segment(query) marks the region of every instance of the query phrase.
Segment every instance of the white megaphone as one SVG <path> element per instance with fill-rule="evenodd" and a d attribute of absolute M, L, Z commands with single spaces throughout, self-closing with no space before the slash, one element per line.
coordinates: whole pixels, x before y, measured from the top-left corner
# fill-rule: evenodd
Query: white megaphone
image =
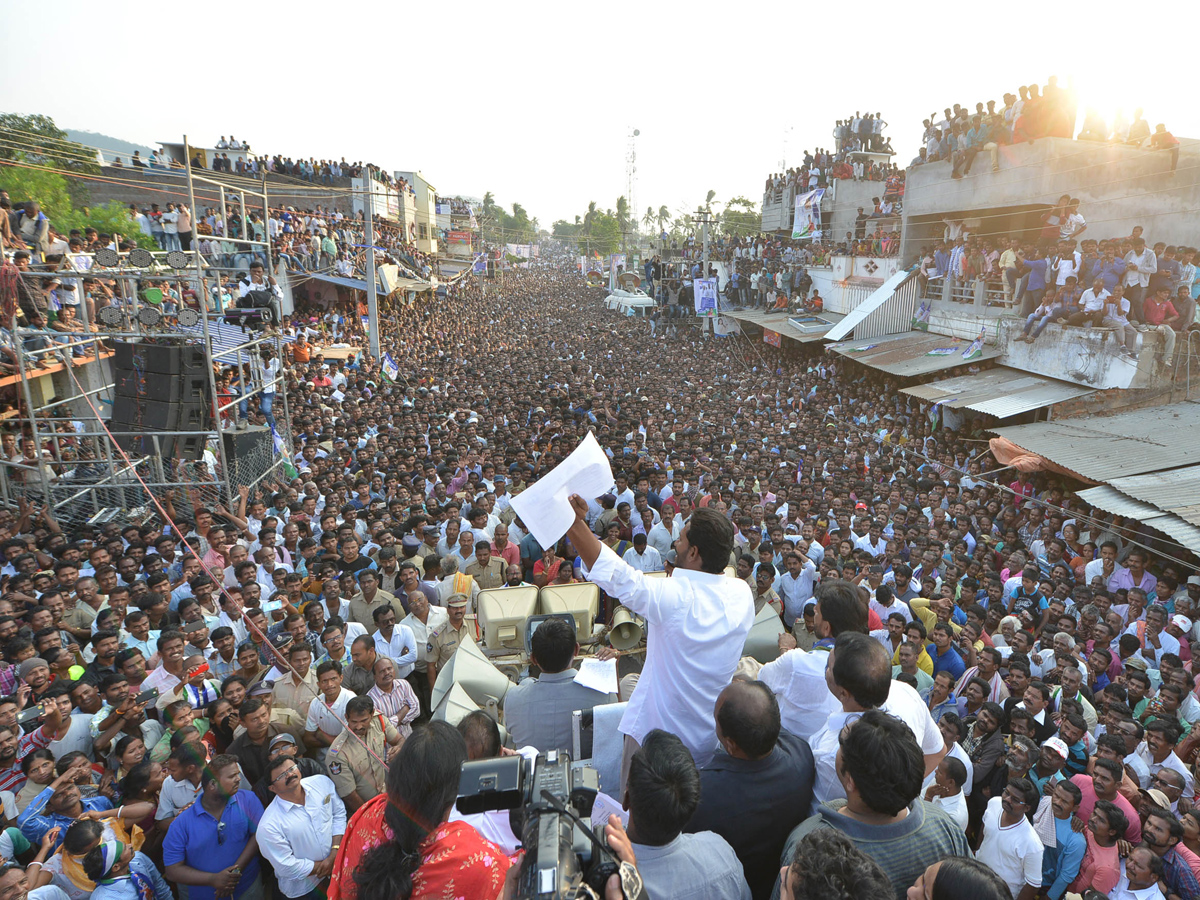
<path fill-rule="evenodd" d="M 643 641 L 645 630 L 645 624 L 643 619 L 624 606 L 618 606 L 613 616 L 609 639 L 612 646 L 621 651 L 632 649 Z"/>

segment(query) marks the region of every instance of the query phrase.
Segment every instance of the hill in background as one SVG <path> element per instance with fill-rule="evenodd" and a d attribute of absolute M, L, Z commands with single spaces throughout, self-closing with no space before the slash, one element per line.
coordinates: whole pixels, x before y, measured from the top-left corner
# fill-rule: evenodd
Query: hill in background
<path fill-rule="evenodd" d="M 102 151 L 106 161 L 110 160 L 115 156 L 120 156 L 123 162 L 127 164 L 134 151 L 138 150 L 143 158 L 148 157 L 153 148 L 95 132 L 67 129 L 68 139 L 92 147 L 97 148 Z"/>

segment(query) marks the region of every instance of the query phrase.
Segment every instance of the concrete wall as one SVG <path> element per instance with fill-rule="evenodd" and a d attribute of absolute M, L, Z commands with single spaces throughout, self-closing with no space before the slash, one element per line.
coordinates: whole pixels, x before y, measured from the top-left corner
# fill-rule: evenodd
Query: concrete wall
<path fill-rule="evenodd" d="M 871 214 L 874 208 L 873 197 L 882 197 L 885 187 L 884 182 L 834 179 L 830 189 L 823 198 L 822 209 L 830 215 L 824 216 L 827 235 L 836 241 L 843 240 L 847 232 L 853 233 L 858 208 L 862 207 L 867 215 Z M 899 218 L 890 220 L 873 220 L 867 223 L 868 230 L 873 231 L 875 227 L 882 227 L 885 231 L 900 229 Z"/>
<path fill-rule="evenodd" d="M 1169 154 L 1123 146 L 1050 138 L 1000 149 L 1000 171 L 993 173 L 985 156 L 977 158 L 971 174 L 959 180 L 950 179 L 950 163 L 938 162 L 908 169 L 904 207 L 907 239 L 912 218 L 949 215 L 959 218 L 1002 210 L 1026 209 L 1050 206 L 1066 193 L 1081 200 L 1080 212 L 1088 222 L 1087 236 L 1098 239 L 1127 236 L 1134 225 L 1142 224 L 1149 244 L 1161 240 L 1173 244 L 1200 245 L 1200 219 L 1194 211 L 1200 206 L 1200 151 L 1184 140 L 1176 173 L 1171 175 Z M 906 260 L 916 252 L 909 237 L 905 249 Z"/>

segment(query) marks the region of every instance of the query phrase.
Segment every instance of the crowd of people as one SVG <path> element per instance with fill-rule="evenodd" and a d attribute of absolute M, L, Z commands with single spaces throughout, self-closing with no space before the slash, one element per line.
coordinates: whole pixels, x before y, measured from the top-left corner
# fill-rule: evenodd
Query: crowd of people
<path fill-rule="evenodd" d="M 885 192 L 894 199 L 902 199 L 904 191 L 905 170 L 892 163 L 882 163 L 869 159 L 847 159 L 844 154 L 833 154 L 826 150 L 819 149 L 812 155 L 806 150 L 803 165 L 767 177 L 764 192 L 764 200 L 768 202 L 779 202 L 786 191 L 793 195 L 816 189 L 829 187 L 833 180 L 885 182 Z"/>
<path fill-rule="evenodd" d="M 1153 332 L 1161 335 L 1164 365 L 1173 365 L 1177 334 L 1200 328 L 1197 318 L 1197 301 L 1200 297 L 1200 250 L 1159 241 L 1151 244 L 1137 225 L 1126 238 L 1099 240 L 1083 237 L 1087 227 L 1078 199 L 1065 195 L 1042 216 L 1043 226 L 1037 240 L 1023 240 L 1020 236 L 974 235 L 958 220 L 946 220 L 943 240 L 922 249 L 919 275 L 925 295 L 941 296 L 945 285 L 953 298 L 970 302 L 975 284 L 981 284 L 1026 319 L 1020 339 L 1033 344 L 1050 323 L 1112 329 L 1124 355 L 1136 359 L 1139 333 Z"/>
<path fill-rule="evenodd" d="M 31 496 L 1 513 L 0 782 L 9 827 L 0 839 L 5 888 L 83 900 L 168 900 L 172 892 L 253 900 L 265 889 L 292 898 L 501 897 L 520 856 L 507 816 L 454 813 L 461 763 L 504 753 L 497 722 L 480 709 L 455 726 L 429 721 L 436 674 L 478 635 L 472 616 L 479 588 L 591 580 L 603 588 L 602 625 L 620 602 L 647 620 L 648 644 L 640 678 L 622 678 L 624 756 L 606 836 L 654 900 L 790 897 L 1020 898 L 1200 896 L 1200 808 L 1194 810 L 1200 581 L 1195 557 L 1137 523 L 1087 506 L 1060 475 L 1002 470 L 987 452 L 982 423 L 939 417 L 884 376 L 818 348 L 707 340 L 686 328 L 669 337 L 610 311 L 549 246 L 538 263 L 487 288 L 465 279 L 441 297 L 383 311 L 381 339 L 402 373 L 391 383 L 370 356 L 329 363 L 307 334 L 278 362 L 288 395 L 296 477 L 241 490 L 232 508 L 171 492 L 144 519 L 63 527 Z M 559 619 L 534 633 L 531 676 L 512 688 L 500 715 L 516 751 L 563 749 L 573 710 L 619 699 L 574 684 L 570 669 L 583 635 Z M 543 548 L 513 508 L 512 498 L 552 469 L 591 431 L 609 456 L 616 482 L 605 495 L 571 499 L 575 522 L 561 542 Z M 60 442 L 40 448 L 13 430 L 0 435 L 5 460 L 85 449 L 69 422 Z M 763 664 L 740 653 L 752 621 L 778 618 L 778 657 Z M 256 396 L 246 413 L 258 425 L 282 411 Z M 651 548 L 670 576 L 653 580 Z"/>
<path fill-rule="evenodd" d="M 1043 89 L 1036 84 L 1019 86 L 1017 94 L 1005 93 L 1000 108 L 995 100 L 976 103 L 973 111 L 956 103 L 945 109 L 940 117 L 934 111 L 923 123 L 922 145 L 909 165 L 916 166 L 940 161 L 951 162 L 953 179 L 969 174 L 976 155 L 987 151 L 993 172 L 999 170 L 1000 146 L 1030 142 L 1047 137 L 1071 139 L 1076 125 L 1078 105 L 1074 89 L 1059 86 L 1057 76 L 1051 76 Z M 1094 108 L 1087 108 L 1077 140 L 1105 142 L 1170 152 L 1172 173 L 1177 167 L 1180 143 L 1160 122 L 1152 133 L 1141 108 L 1136 109 L 1132 121 L 1119 112 L 1110 126 Z"/>
<path fill-rule="evenodd" d="M 36 201 L 19 202 L 15 209 L 7 193 L 0 188 L 0 235 L 5 257 L 17 269 L 15 314 L 23 335 L 19 340 L 9 332 L 0 348 L 0 372 L 9 374 L 16 370 L 16 354 L 26 350 L 29 365 L 49 365 L 43 354 L 56 342 L 70 342 L 54 332 L 76 332 L 86 326 L 93 331 L 103 330 L 96 313 L 109 305 L 123 309 L 134 302 L 95 260 L 95 252 L 106 249 L 125 251 L 137 249 L 139 241 L 149 248 L 198 252 L 213 284 L 204 292 L 211 312 L 232 306 L 253 262 L 268 263 L 266 247 L 241 241 L 270 242 L 272 272 L 282 267 L 300 278 L 313 272 L 360 278 L 365 270 L 363 214 L 347 215 L 334 208 L 297 209 L 291 206 L 272 209 L 265 220 L 261 210 L 246 209 L 245 216 L 236 196 L 231 196 L 225 211 L 209 206 L 196 216 L 184 202 L 128 206 L 129 226 L 126 234 L 103 233 L 94 228 L 72 229 L 62 235 Z M 438 270 L 436 257 L 417 248 L 413 230 L 376 215 L 374 233 L 378 264 L 394 263 L 405 277 L 426 281 Z M 202 308 L 196 290 L 187 283 L 150 274 L 138 286 L 163 292 L 162 313 L 170 322 L 182 307 Z M 340 336 L 355 331 L 348 317 L 337 315 L 332 332 Z M 85 356 L 84 347 L 60 351 L 64 362 Z M 34 273 L 54 273 L 55 278 L 36 277 Z"/>

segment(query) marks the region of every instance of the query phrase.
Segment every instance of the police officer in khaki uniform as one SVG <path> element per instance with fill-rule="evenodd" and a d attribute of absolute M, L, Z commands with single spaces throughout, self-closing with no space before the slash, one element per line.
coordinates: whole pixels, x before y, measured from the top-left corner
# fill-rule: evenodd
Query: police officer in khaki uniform
<path fill-rule="evenodd" d="M 448 616 L 448 622 L 431 631 L 429 637 L 427 673 L 430 686 L 435 685 L 438 671 L 449 662 L 461 644 L 474 641 L 474 636 L 465 621 L 466 609 L 469 601 L 466 594 L 456 593 L 449 596 L 446 604 Z"/>
<path fill-rule="evenodd" d="M 374 703 L 369 696 L 358 696 L 347 702 L 346 715 L 347 728 L 330 745 L 326 758 L 326 767 L 338 793 L 350 813 L 386 789 L 387 764 L 399 750 L 403 740 L 397 729 L 374 711 Z"/>
<path fill-rule="evenodd" d="M 465 567 L 464 573 L 473 577 L 481 589 L 490 589 L 502 587 L 505 581 L 506 562 L 500 557 L 491 555 L 490 544 L 486 539 L 475 543 L 475 559 Z"/>

